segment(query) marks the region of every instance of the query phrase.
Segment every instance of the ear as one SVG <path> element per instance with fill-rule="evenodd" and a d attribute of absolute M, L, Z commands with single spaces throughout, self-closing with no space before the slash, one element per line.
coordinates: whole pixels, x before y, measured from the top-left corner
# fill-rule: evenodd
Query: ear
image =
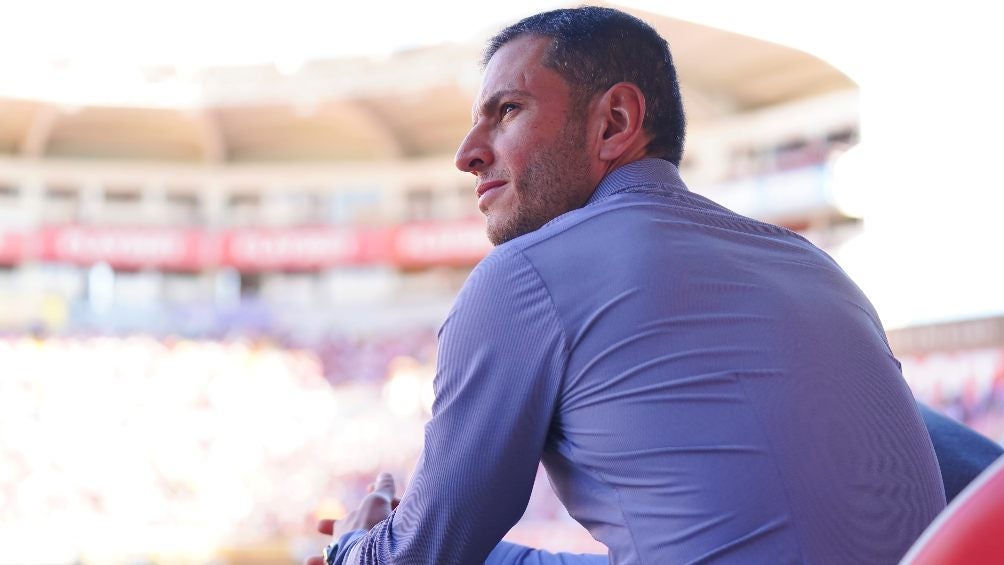
<path fill-rule="evenodd" d="M 645 96 L 636 85 L 628 82 L 621 82 L 612 86 L 600 96 L 594 109 L 597 113 L 598 128 L 596 137 L 598 158 L 603 161 L 616 161 L 624 157 L 640 152 L 644 153 L 649 137 L 643 128 L 643 124 L 646 108 Z"/>

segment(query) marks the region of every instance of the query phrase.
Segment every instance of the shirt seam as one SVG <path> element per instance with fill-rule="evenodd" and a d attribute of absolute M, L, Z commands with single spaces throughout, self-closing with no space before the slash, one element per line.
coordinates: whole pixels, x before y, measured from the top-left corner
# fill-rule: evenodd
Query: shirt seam
<path fill-rule="evenodd" d="M 802 539 L 801 531 L 791 518 L 793 515 L 793 507 L 791 503 L 791 496 L 784 477 L 778 465 L 776 457 L 771 457 L 771 465 L 774 469 L 779 481 L 781 490 L 783 493 L 791 527 L 794 532 L 795 541 L 798 545 L 799 556 L 803 561 L 806 559 L 805 546 Z M 759 424 L 760 429 L 765 441 L 770 447 L 770 451 L 774 454 L 774 445 L 772 440 L 766 430 L 760 411 L 756 409 L 755 405 L 750 398 L 746 389 L 746 385 L 741 376 L 736 375 L 736 379 L 742 389 L 745 398 Z"/>
<path fill-rule="evenodd" d="M 709 200 L 709 201 L 722 209 L 716 210 L 709 210 L 693 207 L 686 207 L 686 210 L 695 213 L 706 216 L 727 217 L 748 225 L 763 228 L 775 234 L 792 236 L 803 242 L 809 242 L 803 236 L 785 227 L 765 222 L 737 213 Z M 687 194 L 661 194 L 657 192 L 645 192 L 654 196 L 669 199 L 683 200 L 686 196 L 702 198 L 707 200 L 705 197 L 688 192 Z"/>
<path fill-rule="evenodd" d="M 539 281 L 547 296 L 554 317 L 562 337 L 564 356 L 558 392 L 564 391 L 569 363 L 568 359 L 571 353 L 566 330 L 559 314 L 558 309 L 550 289 L 534 263 L 525 254 L 525 249 L 521 248 L 517 250 L 522 258 L 530 268 Z M 640 551 L 632 529 L 629 525 L 627 516 L 624 511 L 624 505 L 620 491 L 611 481 L 607 480 L 604 474 L 586 463 L 579 461 L 580 466 L 586 468 L 604 484 L 612 490 L 617 498 L 617 510 L 621 516 L 631 542 L 634 553 L 639 563 L 643 564 L 642 555 Z M 555 402 L 554 409 L 552 413 L 552 421 L 558 409 L 559 402 Z"/>
<path fill-rule="evenodd" d="M 610 488 L 616 497 L 617 503 L 617 510 L 620 514 L 626 531 L 631 541 L 633 552 L 639 563 L 644 563 L 642 560 L 643 556 L 640 550 L 634 534 L 634 530 L 630 527 L 628 515 L 624 511 L 625 505 L 623 502 L 621 490 L 614 485 L 614 483 L 608 480 L 603 472 L 573 456 L 574 448 L 570 448 L 564 452 L 570 461 L 578 463 L 578 465 L 586 470 L 600 482 Z"/>
<path fill-rule="evenodd" d="M 662 182 L 658 181 L 642 181 L 635 183 L 627 184 L 614 189 L 596 199 L 589 202 L 583 207 L 586 208 L 599 205 L 610 198 L 625 193 L 651 193 L 656 194 L 663 193 L 684 192 L 689 193 L 690 191 L 685 187 L 680 187 L 673 183 Z M 653 188 L 660 192 L 652 192 Z"/>
<path fill-rule="evenodd" d="M 525 249 L 521 248 L 516 250 L 519 254 L 521 259 L 529 266 L 547 296 L 549 306 L 552 315 L 562 338 L 563 357 L 561 375 L 558 391 L 562 391 L 566 381 L 566 377 L 570 350 L 568 336 L 559 314 L 558 309 L 550 289 L 534 263 L 525 254 Z M 556 401 L 554 410 L 558 409 Z M 552 411 L 552 420 L 554 415 Z"/>
<path fill-rule="evenodd" d="M 742 215 L 727 209 L 715 210 L 706 210 L 696 207 L 679 205 L 676 209 L 710 218 L 729 219 L 752 228 L 759 228 L 776 236 L 788 236 L 804 243 L 808 241 L 802 236 L 786 228 L 763 222 Z M 613 211 L 613 205 L 605 209 L 594 208 L 590 205 L 577 210 L 596 210 L 589 217 L 571 220 L 567 223 L 560 220 L 569 216 L 562 215 L 541 227 L 541 231 L 551 226 L 554 232 L 520 245 L 514 250 L 522 253 L 532 247 L 542 244 L 572 228 L 595 217 Z M 603 200 L 621 194 L 642 194 L 655 197 L 664 200 L 683 200 L 684 194 L 670 193 L 642 189 L 637 191 L 637 187 L 631 187 L 604 198 Z M 658 205 L 652 202 L 628 202 L 616 207 L 640 207 Z"/>

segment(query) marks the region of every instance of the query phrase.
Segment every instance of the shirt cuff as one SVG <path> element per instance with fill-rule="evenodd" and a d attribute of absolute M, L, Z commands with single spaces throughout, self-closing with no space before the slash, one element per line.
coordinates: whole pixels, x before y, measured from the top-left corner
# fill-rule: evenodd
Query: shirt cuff
<path fill-rule="evenodd" d="M 358 560 L 358 551 L 354 551 L 358 545 L 360 540 L 367 532 L 361 529 L 351 531 L 344 534 L 338 539 L 338 550 L 333 561 L 334 565 L 355 565 Z"/>

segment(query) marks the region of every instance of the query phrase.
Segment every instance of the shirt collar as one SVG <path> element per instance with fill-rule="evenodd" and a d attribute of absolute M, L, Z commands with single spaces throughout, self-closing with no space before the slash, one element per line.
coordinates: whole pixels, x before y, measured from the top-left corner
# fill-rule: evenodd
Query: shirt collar
<path fill-rule="evenodd" d="M 672 188 L 683 190 L 687 190 L 675 165 L 668 161 L 656 158 L 645 158 L 624 165 L 616 169 L 603 178 L 585 205 L 588 206 L 607 197 L 634 187 L 645 186 L 667 185 Z"/>

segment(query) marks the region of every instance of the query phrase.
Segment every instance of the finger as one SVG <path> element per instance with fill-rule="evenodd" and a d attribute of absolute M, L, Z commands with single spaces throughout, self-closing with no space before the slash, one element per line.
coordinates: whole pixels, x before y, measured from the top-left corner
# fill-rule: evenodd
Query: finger
<path fill-rule="evenodd" d="M 321 534 L 332 535 L 333 531 L 336 520 L 330 519 L 321 519 L 317 525 L 317 529 Z"/>
<path fill-rule="evenodd" d="M 391 507 L 392 509 L 396 509 L 400 503 L 401 499 L 396 497 L 392 499 L 391 503 Z"/>
<path fill-rule="evenodd" d="M 374 483 L 374 492 L 386 498 L 389 503 L 395 498 L 395 483 L 392 475 L 388 473 L 380 473 L 377 477 Z"/>
<path fill-rule="evenodd" d="M 322 556 L 311 556 L 304 561 L 303 565 L 325 565 L 324 560 Z"/>

